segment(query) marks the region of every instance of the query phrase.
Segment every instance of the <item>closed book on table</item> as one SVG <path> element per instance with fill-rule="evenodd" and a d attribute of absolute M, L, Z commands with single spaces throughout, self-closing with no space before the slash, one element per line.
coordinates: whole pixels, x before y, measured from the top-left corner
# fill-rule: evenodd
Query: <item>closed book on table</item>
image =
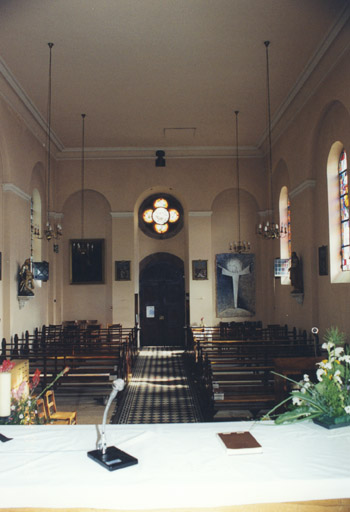
<path fill-rule="evenodd" d="M 262 447 L 252 434 L 248 431 L 240 431 L 236 432 L 218 433 L 217 435 L 222 445 L 226 451 L 229 455 L 238 454 L 236 455 L 245 454 L 251 454 L 262 453 Z"/>

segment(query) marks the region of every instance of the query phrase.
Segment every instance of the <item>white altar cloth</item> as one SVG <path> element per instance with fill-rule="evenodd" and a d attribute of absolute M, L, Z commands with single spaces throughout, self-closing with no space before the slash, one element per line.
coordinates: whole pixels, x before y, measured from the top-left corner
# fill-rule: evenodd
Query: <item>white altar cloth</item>
<path fill-rule="evenodd" d="M 320 500 L 350 497 L 350 426 L 329 431 L 310 422 L 279 427 L 269 422 L 255 423 L 252 432 L 263 448 L 263 454 L 227 456 L 215 433 L 250 429 L 252 422 L 219 423 L 155 425 L 107 425 L 107 443 L 118 447 L 139 460 L 138 465 L 111 472 L 87 457 L 87 452 L 96 448 L 97 427 L 92 425 L 0 426 L 0 432 L 14 440 L 0 444 L 0 508 L 30 507 L 65 508 L 98 508 L 126 510 L 168 508 L 216 507 L 258 503 L 274 503 L 294 501 Z"/>

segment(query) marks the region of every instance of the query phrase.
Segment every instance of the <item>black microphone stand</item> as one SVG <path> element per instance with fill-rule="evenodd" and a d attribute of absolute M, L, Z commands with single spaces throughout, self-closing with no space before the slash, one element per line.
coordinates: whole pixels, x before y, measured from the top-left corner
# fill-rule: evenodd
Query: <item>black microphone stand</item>
<path fill-rule="evenodd" d="M 111 404 L 117 395 L 118 391 L 122 391 L 125 385 L 123 379 L 116 379 L 113 383 L 112 391 L 106 405 L 103 417 L 101 433 L 101 437 L 98 443 L 98 449 L 87 452 L 87 456 L 110 471 L 112 471 L 137 464 L 138 460 L 134 457 L 113 446 L 107 447 L 106 435 L 105 431 L 108 412 Z"/>

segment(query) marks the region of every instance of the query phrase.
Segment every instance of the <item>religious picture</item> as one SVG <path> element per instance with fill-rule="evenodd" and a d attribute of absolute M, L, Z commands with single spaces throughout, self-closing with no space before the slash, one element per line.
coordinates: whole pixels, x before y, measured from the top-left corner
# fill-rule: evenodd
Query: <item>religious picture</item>
<path fill-rule="evenodd" d="M 122 260 L 124 261 L 116 261 L 115 264 L 115 280 L 120 281 L 129 281 L 131 280 L 130 273 L 130 261 L 126 260 Z"/>
<path fill-rule="evenodd" d="M 71 284 L 104 284 L 104 239 L 75 239 L 70 241 L 70 250 L 71 268 L 70 270 Z"/>
<path fill-rule="evenodd" d="M 217 317 L 221 318 L 242 317 L 249 317 L 255 315 L 255 255 L 251 254 L 238 254 L 227 253 L 216 255 L 216 295 Z"/>
<path fill-rule="evenodd" d="M 207 264 L 207 260 L 193 260 L 192 263 L 192 276 L 193 280 L 207 280 L 208 278 Z"/>

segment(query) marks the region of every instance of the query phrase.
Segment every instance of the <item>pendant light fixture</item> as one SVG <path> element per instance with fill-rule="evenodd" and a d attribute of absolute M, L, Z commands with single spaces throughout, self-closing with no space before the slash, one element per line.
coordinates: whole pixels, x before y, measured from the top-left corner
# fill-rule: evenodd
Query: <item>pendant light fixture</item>
<path fill-rule="evenodd" d="M 283 237 L 287 234 L 287 228 L 283 226 L 279 227 L 278 223 L 275 223 L 274 218 L 274 212 L 272 176 L 272 149 L 271 126 L 271 113 L 270 90 L 269 56 L 269 50 L 270 41 L 265 41 L 264 43 L 266 50 L 266 79 L 267 101 L 268 127 L 268 166 L 270 190 L 270 212 L 269 210 L 270 219 L 265 222 L 258 225 L 257 233 L 265 239 L 269 239 L 271 240 Z"/>
<path fill-rule="evenodd" d="M 244 253 L 250 251 L 250 242 L 246 241 L 241 241 L 241 225 L 240 227 L 241 222 L 240 201 L 240 184 L 239 161 L 239 157 L 238 134 L 238 117 L 239 111 L 237 110 L 235 111 L 236 121 L 236 168 L 237 190 L 237 197 L 238 213 L 237 217 L 238 231 L 238 241 L 234 241 L 229 244 L 229 250 L 236 253 Z"/>
<path fill-rule="evenodd" d="M 47 217 L 46 228 L 44 232 L 45 237 L 49 242 L 52 238 L 57 239 L 62 236 L 62 229 L 60 224 L 52 226 L 50 222 L 50 218 L 51 210 L 50 212 L 51 186 L 51 117 L 52 95 L 52 49 L 54 45 L 52 42 L 48 43 L 49 49 L 49 72 L 48 95 L 47 120 L 47 134 L 48 138 L 47 147 Z M 38 238 L 43 238 L 38 230 L 37 233 Z"/>
<path fill-rule="evenodd" d="M 94 245 L 89 241 L 85 240 L 85 234 L 84 230 L 85 226 L 85 120 L 86 114 L 81 114 L 82 120 L 82 143 L 81 166 L 81 239 L 75 243 L 77 244 L 76 248 L 81 255 L 87 255 L 94 250 Z"/>

